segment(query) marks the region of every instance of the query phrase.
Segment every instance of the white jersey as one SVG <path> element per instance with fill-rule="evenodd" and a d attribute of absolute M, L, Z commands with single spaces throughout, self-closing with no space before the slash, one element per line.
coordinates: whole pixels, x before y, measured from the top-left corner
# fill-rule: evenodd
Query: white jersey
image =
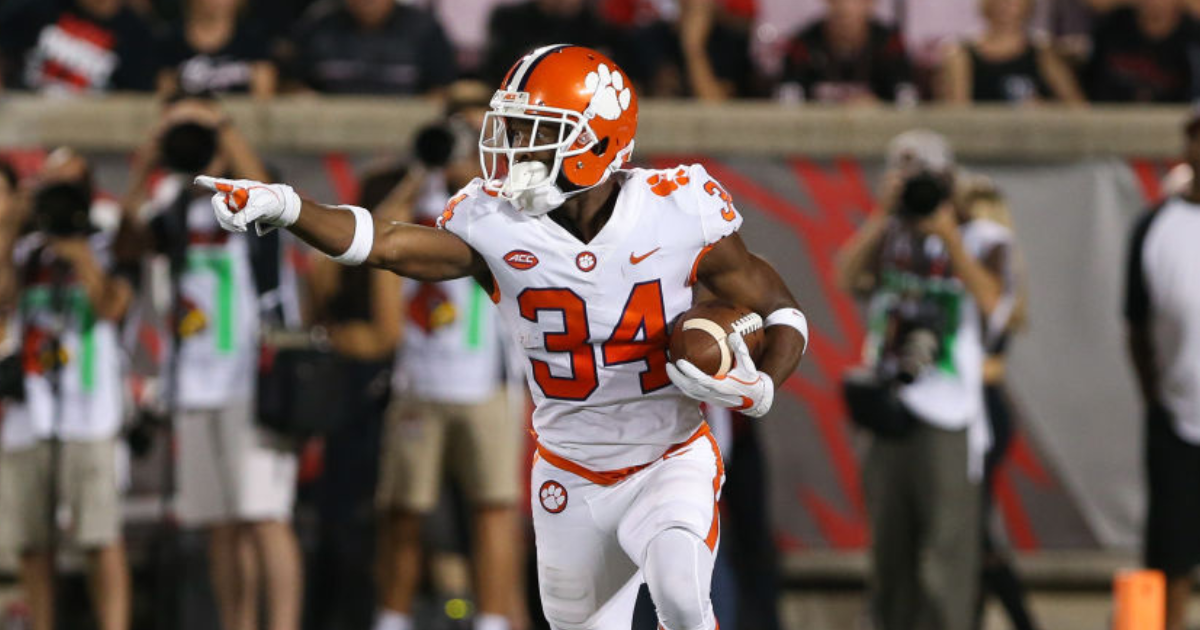
<path fill-rule="evenodd" d="M 868 310 L 869 331 L 865 346 L 867 363 L 873 365 L 894 361 L 908 331 L 919 328 L 933 333 L 938 340 L 935 361 L 918 374 L 915 381 L 898 389 L 898 396 L 907 409 L 929 424 L 947 430 L 967 430 L 970 447 L 969 472 L 975 479 L 982 471 L 982 457 L 991 443 L 983 397 L 984 323 L 977 305 L 963 283 L 952 271 L 944 242 L 938 237 L 918 234 L 896 221 L 884 235 L 879 270 L 880 285 L 873 295 Z M 1006 227 L 983 218 L 959 226 L 963 244 L 972 258 L 983 259 L 997 247 L 1009 247 L 1012 233 Z M 1008 309 L 1013 299 L 1013 272 L 1006 268 L 1001 274 L 1005 281 L 1001 310 Z"/>
<path fill-rule="evenodd" d="M 55 289 L 56 258 L 42 235 L 32 234 L 20 240 L 14 250 L 14 262 L 22 279 L 17 313 L 10 321 L 9 334 L 19 339 L 26 394 L 26 402 L 6 405 L 0 441 L 5 450 L 25 449 L 55 434 L 62 440 L 85 441 L 113 438 L 117 433 L 123 417 L 123 364 L 114 321 L 98 319 L 74 272 L 64 271 L 61 288 Z M 58 394 L 54 392 L 45 365 L 57 334 L 62 361 Z M 110 267 L 108 238 L 97 233 L 89 239 L 94 253 L 101 267 Z"/>
<path fill-rule="evenodd" d="M 651 462 L 693 435 L 703 421 L 697 402 L 687 398 L 669 382 L 666 372 L 666 325 L 692 305 L 695 268 L 709 246 L 739 229 L 742 219 L 725 192 L 699 164 L 662 171 L 631 169 L 613 175 L 624 180 L 610 219 L 591 242 L 583 243 L 548 216 L 531 217 L 484 190 L 481 179 L 473 182 L 449 202 L 438 225 L 461 237 L 486 260 L 496 284 L 492 300 L 497 303 L 516 344 L 527 356 L 526 372 L 535 404 L 533 423 L 541 447 L 593 471 L 610 471 Z"/>
<path fill-rule="evenodd" d="M 490 307 L 487 293 L 470 277 L 441 282 L 406 281 L 403 286 L 405 310 L 404 342 L 397 354 L 393 385 L 395 390 L 424 400 L 461 404 L 477 404 L 490 399 L 502 383 L 504 358 L 497 313 Z M 431 225 L 441 213 L 449 196 L 443 178 L 434 173 L 416 207 L 417 222 Z"/>
<path fill-rule="evenodd" d="M 258 340 L 260 321 L 258 293 L 254 283 L 248 239 L 221 229 L 213 214 L 210 200 L 206 196 L 189 200 L 186 210 L 188 241 L 185 268 L 179 279 L 181 331 L 178 371 L 178 405 L 184 409 L 214 409 L 253 397 L 257 380 Z M 156 214 L 169 211 L 184 182 L 178 178 L 164 180 L 151 203 Z"/>

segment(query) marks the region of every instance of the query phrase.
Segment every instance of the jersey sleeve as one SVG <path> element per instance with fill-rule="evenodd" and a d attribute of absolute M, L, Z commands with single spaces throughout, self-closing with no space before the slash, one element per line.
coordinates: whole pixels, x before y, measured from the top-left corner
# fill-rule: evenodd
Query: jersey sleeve
<path fill-rule="evenodd" d="M 485 194 L 482 188 L 482 180 L 476 179 L 450 198 L 442 212 L 436 220 L 436 227 L 454 234 L 471 245 L 471 228 L 473 221 L 473 215 L 480 200 L 480 196 Z"/>
<path fill-rule="evenodd" d="M 701 164 L 693 164 L 688 169 L 688 190 L 690 194 L 684 201 L 691 207 L 684 209 L 698 216 L 704 246 L 708 246 L 739 230 L 743 220 L 741 212 L 737 210 L 730 195 L 721 184 L 714 179 Z"/>

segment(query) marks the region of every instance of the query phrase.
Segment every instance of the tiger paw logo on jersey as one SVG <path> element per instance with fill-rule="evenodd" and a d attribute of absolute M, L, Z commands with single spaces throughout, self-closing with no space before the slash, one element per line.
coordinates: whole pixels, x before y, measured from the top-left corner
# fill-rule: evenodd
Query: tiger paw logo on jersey
<path fill-rule="evenodd" d="M 667 197 L 681 186 L 684 186 L 690 183 L 686 168 L 679 168 L 674 174 L 655 174 L 647 179 L 647 183 L 655 194 L 662 197 Z"/>
<path fill-rule="evenodd" d="M 568 500 L 568 495 L 566 489 L 559 483 L 553 480 L 544 482 L 539 491 L 539 498 L 544 509 L 548 512 L 554 514 L 562 512 L 566 507 Z"/>
<path fill-rule="evenodd" d="M 581 271 L 588 272 L 595 268 L 597 260 L 595 255 L 588 251 L 584 251 L 577 256 L 576 261 L 576 265 Z"/>
<path fill-rule="evenodd" d="M 595 71 L 589 73 L 585 79 L 585 87 L 593 92 L 589 107 L 596 115 L 606 120 L 617 120 L 625 110 L 629 108 L 632 96 L 631 90 L 624 85 L 624 78 L 619 71 L 611 71 L 606 64 L 600 63 Z"/>

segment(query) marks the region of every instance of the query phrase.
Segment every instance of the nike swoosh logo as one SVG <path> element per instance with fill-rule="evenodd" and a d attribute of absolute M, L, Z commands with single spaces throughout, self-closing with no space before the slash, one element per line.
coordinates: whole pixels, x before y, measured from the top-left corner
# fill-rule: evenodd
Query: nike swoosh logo
<path fill-rule="evenodd" d="M 645 254 L 640 256 L 635 256 L 631 251 L 630 258 L 630 264 L 636 265 L 643 261 L 661 249 L 661 246 L 650 251 Z"/>
<path fill-rule="evenodd" d="M 683 455 L 691 451 L 690 447 L 686 449 L 680 449 L 682 450 L 666 453 L 661 459 L 665 460 Z"/>

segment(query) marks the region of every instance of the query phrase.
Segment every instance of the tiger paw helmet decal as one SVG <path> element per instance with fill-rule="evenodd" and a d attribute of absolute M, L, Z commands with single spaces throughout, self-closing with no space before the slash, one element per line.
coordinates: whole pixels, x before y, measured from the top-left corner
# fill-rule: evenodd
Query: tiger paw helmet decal
<path fill-rule="evenodd" d="M 606 64 L 600 63 L 595 71 L 589 73 L 585 79 L 585 86 L 593 92 L 589 107 L 597 116 L 606 120 L 617 120 L 623 112 L 629 108 L 632 95 L 631 90 L 625 86 L 624 79 L 619 70 L 611 71 Z"/>

